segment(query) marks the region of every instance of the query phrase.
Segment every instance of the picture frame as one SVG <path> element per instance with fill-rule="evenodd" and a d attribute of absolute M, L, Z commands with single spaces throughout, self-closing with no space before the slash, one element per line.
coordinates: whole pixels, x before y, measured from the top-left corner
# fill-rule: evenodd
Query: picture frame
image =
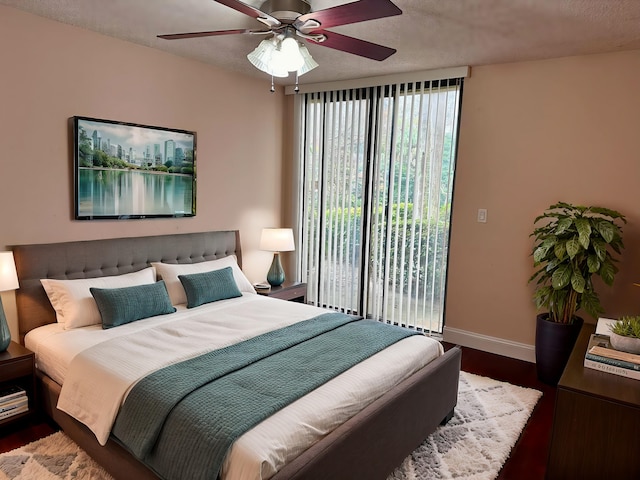
<path fill-rule="evenodd" d="M 77 220 L 163 218 L 193 217 L 196 213 L 196 154 L 197 136 L 195 131 L 191 131 L 79 116 L 74 116 L 71 120 L 73 137 L 74 193 L 74 215 Z"/>

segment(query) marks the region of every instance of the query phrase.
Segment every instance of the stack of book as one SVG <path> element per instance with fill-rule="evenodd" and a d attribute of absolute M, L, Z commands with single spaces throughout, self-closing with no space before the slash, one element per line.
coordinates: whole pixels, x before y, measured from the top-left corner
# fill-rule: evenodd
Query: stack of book
<path fill-rule="evenodd" d="M 630 378 L 640 380 L 640 355 L 633 354 L 616 350 L 611 346 L 608 333 L 608 325 L 613 321 L 608 319 L 599 319 L 595 334 L 591 335 L 584 362 L 584 367 L 599 370 L 605 372 Z"/>
<path fill-rule="evenodd" d="M 28 409 L 28 398 L 25 390 L 18 386 L 11 386 L 0 389 L 0 420 L 3 420 L 27 411 Z"/>

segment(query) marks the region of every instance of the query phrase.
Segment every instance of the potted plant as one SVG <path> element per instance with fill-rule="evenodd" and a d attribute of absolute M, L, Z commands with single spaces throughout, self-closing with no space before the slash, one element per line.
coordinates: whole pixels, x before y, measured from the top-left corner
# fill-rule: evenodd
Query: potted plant
<path fill-rule="evenodd" d="M 542 223 L 529 235 L 535 238 L 532 252 L 535 272 L 528 282 L 536 282 L 534 300 L 537 307 L 548 311 L 537 316 L 536 331 L 536 360 L 538 379 L 555 386 L 560 378 L 584 320 L 575 314 L 579 308 L 596 318 L 604 311 L 592 281 L 594 275 L 600 276 L 606 285 L 612 286 L 617 270 L 614 254 L 620 254 L 623 247 L 621 223 L 626 223 L 626 217 L 615 210 L 599 207 L 574 206 L 568 203 L 560 202 L 551 206 L 541 215 L 535 219 L 534 224 Z"/>
<path fill-rule="evenodd" d="M 640 316 L 623 316 L 610 326 L 611 331 L 610 340 L 612 347 L 617 350 L 635 354 L 640 354 Z"/>

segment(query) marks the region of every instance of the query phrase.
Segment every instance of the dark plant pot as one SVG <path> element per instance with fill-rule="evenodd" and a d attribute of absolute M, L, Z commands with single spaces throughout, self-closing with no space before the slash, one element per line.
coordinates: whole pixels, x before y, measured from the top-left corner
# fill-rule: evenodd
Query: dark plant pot
<path fill-rule="evenodd" d="M 550 385 L 556 385 L 561 377 L 565 367 L 583 324 L 583 319 L 579 317 L 575 317 L 574 322 L 570 324 L 555 323 L 548 320 L 549 314 L 545 313 L 537 315 L 535 348 L 536 358 L 536 366 L 538 379 L 543 382 Z"/>

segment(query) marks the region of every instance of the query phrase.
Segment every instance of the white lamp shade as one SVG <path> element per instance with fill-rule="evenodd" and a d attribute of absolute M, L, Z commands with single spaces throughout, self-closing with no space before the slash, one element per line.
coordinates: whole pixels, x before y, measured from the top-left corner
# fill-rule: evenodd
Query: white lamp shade
<path fill-rule="evenodd" d="M 19 286 L 14 259 L 13 252 L 10 251 L 6 252 L 0 252 L 0 291 L 16 290 Z"/>
<path fill-rule="evenodd" d="M 262 232 L 260 244 L 260 249 L 268 251 L 277 252 L 291 251 L 295 250 L 293 231 L 289 228 L 264 228 Z"/>

